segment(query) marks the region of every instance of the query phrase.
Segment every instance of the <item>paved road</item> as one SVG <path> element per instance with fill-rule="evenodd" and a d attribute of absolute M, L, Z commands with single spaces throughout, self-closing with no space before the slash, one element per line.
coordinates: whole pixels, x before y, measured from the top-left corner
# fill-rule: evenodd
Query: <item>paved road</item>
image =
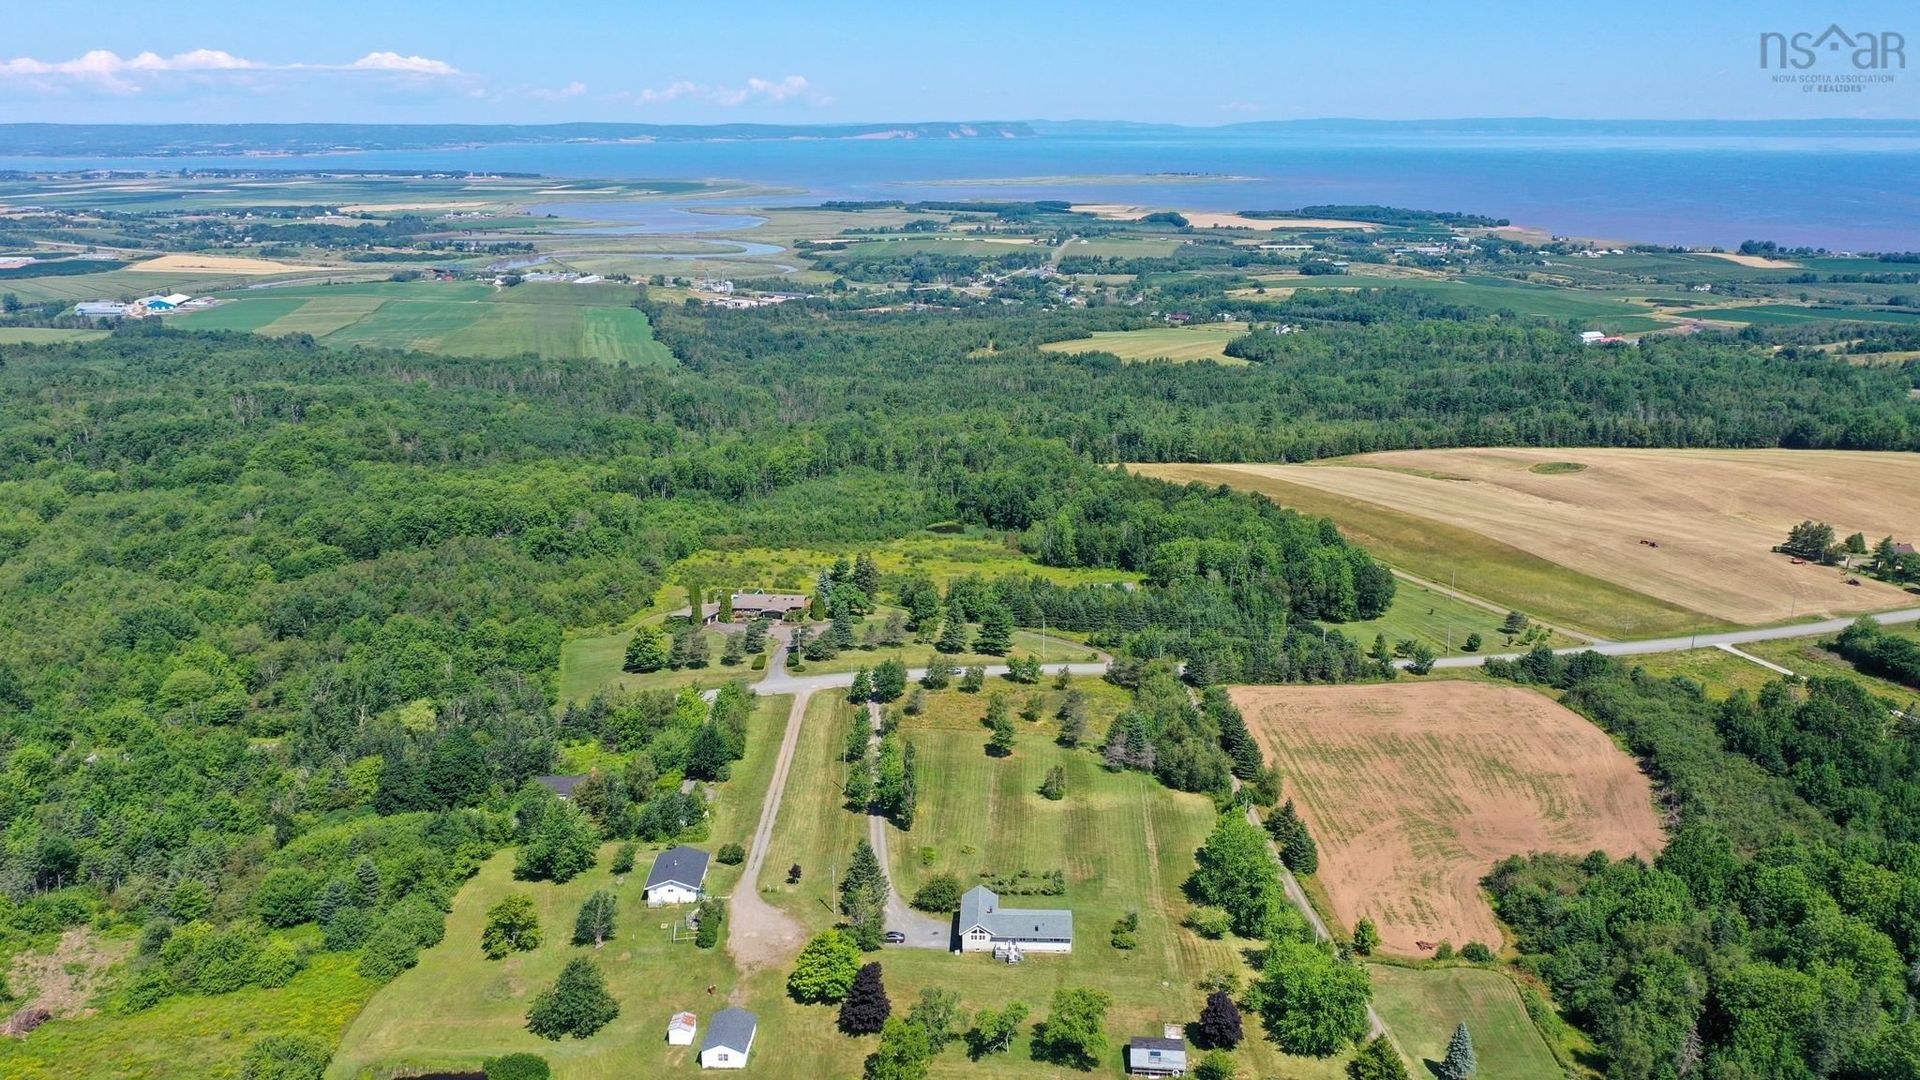
<path fill-rule="evenodd" d="M 888 889 L 884 922 L 885 930 L 902 932 L 906 940 L 895 947 L 947 950 L 952 946 L 952 919 L 939 919 L 914 909 L 890 880 L 889 823 L 882 814 L 868 814 L 869 840 L 888 879 Z M 882 722 L 881 708 L 877 703 L 869 703 L 869 716 L 876 739 Z"/>
<path fill-rule="evenodd" d="M 1854 616 L 1819 622 L 1668 638 L 1613 642 L 1554 650 L 1561 655 L 1590 651 L 1612 656 L 1627 656 L 1680 651 L 1696 648 L 1743 645 L 1749 643 L 1838 633 L 1854 622 Z M 1920 607 L 1868 616 L 1884 626 L 1920 621 Z M 1435 662 L 1436 669 L 1479 666 L 1487 656 L 1461 656 L 1440 659 Z M 1498 653 L 1489 655 L 1502 659 L 1517 659 L 1522 653 Z"/>

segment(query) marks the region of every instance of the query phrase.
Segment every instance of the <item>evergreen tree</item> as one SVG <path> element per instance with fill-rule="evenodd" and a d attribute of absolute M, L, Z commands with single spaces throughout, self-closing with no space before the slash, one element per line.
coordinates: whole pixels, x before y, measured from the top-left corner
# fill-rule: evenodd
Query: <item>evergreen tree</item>
<path fill-rule="evenodd" d="M 666 638 L 657 628 L 647 626 L 637 628 L 626 650 L 623 668 L 627 672 L 644 673 L 658 671 L 667 664 L 669 656 Z"/>
<path fill-rule="evenodd" d="M 880 595 L 880 573 L 874 560 L 870 553 L 862 552 L 855 557 L 850 582 L 868 597 L 877 599 Z"/>
<path fill-rule="evenodd" d="M 1014 752 L 1016 733 L 1010 710 L 1006 705 L 1004 695 L 996 693 L 990 698 L 986 721 L 992 729 L 987 749 L 989 754 L 996 757 L 1008 757 Z"/>
<path fill-rule="evenodd" d="M 1198 1021 L 1198 1043 L 1204 1047 L 1230 1049 L 1238 1045 L 1244 1037 L 1243 1021 L 1239 1008 L 1226 991 L 1216 990 L 1209 994 Z"/>
<path fill-rule="evenodd" d="M 757 617 L 747 623 L 746 628 L 743 634 L 745 652 L 749 654 L 757 654 L 764 651 L 768 634 L 768 623 L 766 619 Z"/>
<path fill-rule="evenodd" d="M 849 702 L 856 704 L 864 704 L 874 699 L 873 679 L 871 674 L 867 668 L 861 667 L 857 672 L 849 691 Z"/>
<path fill-rule="evenodd" d="M 1306 825 L 1297 813 L 1292 800 L 1288 800 L 1280 810 L 1269 816 L 1266 823 L 1268 831 L 1280 848 L 1281 862 L 1295 873 L 1310 874 L 1317 872 L 1317 845 L 1310 835 Z"/>
<path fill-rule="evenodd" d="M 1012 616 L 1007 608 L 999 604 L 991 604 L 982 612 L 980 626 L 973 643 L 975 652 L 988 655 L 1004 655 L 1012 645 L 1013 623 Z"/>
<path fill-rule="evenodd" d="M 929 661 L 924 675 L 921 681 L 924 687 L 935 690 L 942 690 L 951 685 L 955 670 L 955 665 L 943 656 L 933 656 Z"/>
<path fill-rule="evenodd" d="M 857 843 L 846 873 L 840 885 L 840 912 L 848 921 L 850 934 L 860 949 L 869 951 L 879 948 L 884 930 L 884 916 L 889 887 L 884 872 L 870 843 L 864 838 Z"/>
<path fill-rule="evenodd" d="M 1063 766 L 1055 765 L 1049 769 L 1038 790 L 1039 794 L 1051 801 L 1058 801 L 1064 798 L 1065 790 L 1065 775 Z"/>
<path fill-rule="evenodd" d="M 882 1030 L 892 1011 L 890 1001 L 884 986 L 881 965 L 877 962 L 870 962 L 860 967 L 846 996 L 842 1001 L 838 1016 L 838 1026 L 843 1033 L 854 1036 L 877 1033 Z"/>
<path fill-rule="evenodd" d="M 935 648 L 943 654 L 954 655 L 965 652 L 967 645 L 967 633 L 965 623 L 957 611 L 949 609 L 940 633 L 935 642 Z"/>
<path fill-rule="evenodd" d="M 1076 747 L 1086 738 L 1090 717 L 1090 710 L 1084 694 L 1076 688 L 1069 689 L 1056 715 L 1060 725 L 1058 740 L 1061 744 L 1070 748 Z"/>
<path fill-rule="evenodd" d="M 725 905 L 717 899 L 710 898 L 701 900 L 697 908 L 697 925 L 695 944 L 697 948 L 710 949 L 718 944 L 726 913 Z"/>
<path fill-rule="evenodd" d="M 527 1029 L 537 1036 L 556 1041 L 564 1037 L 587 1038 L 602 1028 L 619 1014 L 619 1005 L 607 991 L 604 978 L 599 969 L 583 956 L 569 961 L 552 987 L 538 996 L 527 1014 Z"/>
<path fill-rule="evenodd" d="M 1348 1064 L 1347 1073 L 1349 1080 L 1411 1080 L 1400 1054 L 1386 1036 L 1382 1035 L 1368 1041 Z"/>
<path fill-rule="evenodd" d="M 732 623 L 734 619 L 733 598 L 732 590 L 723 588 L 720 592 L 718 598 L 718 609 L 717 618 L 720 623 Z"/>
<path fill-rule="evenodd" d="M 1477 1058 L 1470 1033 L 1466 1024 L 1463 1020 L 1457 1026 L 1449 1041 L 1444 1058 L 1438 1068 L 1439 1080 L 1468 1080 L 1477 1072 Z"/>
<path fill-rule="evenodd" d="M 743 661 L 747 652 L 744 641 L 744 635 L 730 633 L 726 635 L 720 662 L 726 666 L 736 666 Z"/>

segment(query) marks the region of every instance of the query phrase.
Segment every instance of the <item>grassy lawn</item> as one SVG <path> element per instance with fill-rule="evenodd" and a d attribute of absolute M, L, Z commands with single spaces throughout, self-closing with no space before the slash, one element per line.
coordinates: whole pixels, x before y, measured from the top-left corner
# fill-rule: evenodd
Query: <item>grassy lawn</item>
<path fill-rule="evenodd" d="M 747 662 L 732 667 L 719 663 L 726 637 L 720 630 L 704 630 L 712 661 L 704 668 L 665 669 L 643 674 L 622 671 L 628 644 L 634 636 L 634 629 L 630 628 L 610 634 L 568 637 L 562 643 L 558 680 L 558 700 L 584 702 L 598 690 L 635 689 L 678 689 L 690 686 L 706 689 L 718 686 L 735 678 L 757 681 L 763 673 L 750 670 Z"/>
<path fill-rule="evenodd" d="M 494 855 L 456 898 L 445 942 L 423 954 L 420 965 L 381 990 L 348 1030 L 328 1076 L 347 1078 L 391 1066 L 474 1067 L 487 1056 L 516 1051 L 540 1053 L 554 1064 L 557 1077 L 627 1077 L 654 1064 L 691 1068 L 690 1050 L 664 1046 L 663 1030 L 671 1013 L 687 1007 L 706 1017 L 730 995 L 747 998 L 725 949 L 699 950 L 687 938 L 674 942 L 662 925 L 675 919 L 678 909 L 647 910 L 642 889 L 652 850 L 643 851 L 633 874 L 617 881 L 606 867 L 614 845 L 608 844 L 597 867 L 563 885 L 512 880 L 513 851 Z M 532 997 L 551 983 L 569 958 L 593 953 L 622 1009 L 621 1016 L 594 1038 L 550 1043 L 523 1030 Z M 705 850 L 749 839 L 767 789 L 791 699 L 773 696 L 762 701 L 749 728 L 746 753 L 718 793 Z M 477 947 L 486 909 L 516 890 L 535 897 L 546 939 L 537 950 L 489 962 Z M 589 892 L 611 886 L 620 898 L 617 937 L 597 952 L 567 944 L 576 912 Z M 737 884 L 740 869 L 715 863 L 706 886 L 723 897 Z"/>
<path fill-rule="evenodd" d="M 1462 645 L 1469 634 L 1478 632 L 1482 638 L 1481 653 L 1503 650 L 1505 638 L 1499 629 L 1506 616 L 1405 580 L 1398 580 L 1393 605 L 1378 619 L 1330 625 L 1365 648 L 1369 647 L 1377 634 L 1385 633 L 1391 643 L 1410 638 L 1426 642 L 1437 656 L 1464 655 Z M 1572 640 L 1556 635 L 1547 642 L 1555 647 L 1577 644 Z"/>
<path fill-rule="evenodd" d="M 1208 360 L 1226 364 L 1243 365 L 1246 361 L 1225 355 L 1224 348 L 1227 342 L 1248 332 L 1243 323 L 1209 323 L 1195 326 L 1169 326 L 1127 331 L 1095 331 L 1089 337 L 1049 343 L 1041 347 L 1043 351 L 1075 354 L 1107 352 L 1125 361 L 1166 360 L 1184 362 Z"/>
<path fill-rule="evenodd" d="M 63 1080 L 74 1077 L 112 1077 L 124 1080 L 164 1080 L 185 1075 L 224 1080 L 240 1077 L 241 1059 L 256 1039 L 266 1034 L 305 1032 L 331 1042 L 337 1039 L 377 987 L 357 974 L 358 954 L 320 954 L 282 989 L 249 988 L 225 995 L 173 997 L 148 1010 L 124 1016 L 103 1012 L 85 1018 L 51 1022 L 27 1039 L 0 1039 L 0 1074 L 12 1080 Z"/>
<path fill-rule="evenodd" d="M 1474 531 L 1394 510 L 1377 504 L 1239 470 L 1212 470 L 1205 466 L 1155 465 L 1130 467 L 1136 471 L 1177 481 L 1227 482 L 1240 489 L 1263 494 L 1284 506 L 1333 519 L 1344 534 L 1384 561 L 1426 579 L 1446 583 L 1490 601 L 1557 624 L 1614 638 L 1652 637 L 1717 627 L 1710 617 L 1554 563 Z"/>
<path fill-rule="evenodd" d="M 1514 983 L 1500 972 L 1464 967 L 1421 970 L 1376 965 L 1369 967 L 1375 990 L 1375 1005 L 1402 1050 L 1414 1058 L 1413 1076 L 1430 1076 L 1426 1063 L 1438 1063 L 1445 1055 L 1446 1046 L 1457 1024 L 1464 1021 L 1472 1034 L 1479 1065 L 1475 1080 L 1550 1080 L 1564 1074 L 1527 1013 Z"/>
<path fill-rule="evenodd" d="M 1659 677 L 1683 676 L 1695 680 L 1704 686 L 1709 697 L 1722 700 L 1740 689 L 1755 694 L 1769 682 L 1779 678 L 1777 674 L 1759 665 L 1716 648 L 1705 648 L 1619 658 L 1627 667 L 1640 667 Z M 1752 646 L 1742 646 L 1743 651 L 1753 652 Z"/>
<path fill-rule="evenodd" d="M 841 693 L 821 692 L 811 698 L 759 884 L 764 897 L 815 930 L 831 927 L 838 916 L 831 884 L 838 871 L 843 871 L 857 841 L 866 835 L 865 817 L 843 809 L 841 795 L 847 766 L 842 760 L 845 733 L 856 712 Z M 804 869 L 799 885 L 787 885 L 787 870 L 796 863 Z"/>
<path fill-rule="evenodd" d="M 1892 701 L 1897 707 L 1906 712 L 1914 702 L 1920 702 L 1920 691 L 1858 670 L 1849 660 L 1820 646 L 1820 637 L 1810 637 L 1751 643 L 1741 646 L 1742 650 L 1776 663 L 1806 677 L 1846 677 L 1861 683 L 1869 692 Z"/>

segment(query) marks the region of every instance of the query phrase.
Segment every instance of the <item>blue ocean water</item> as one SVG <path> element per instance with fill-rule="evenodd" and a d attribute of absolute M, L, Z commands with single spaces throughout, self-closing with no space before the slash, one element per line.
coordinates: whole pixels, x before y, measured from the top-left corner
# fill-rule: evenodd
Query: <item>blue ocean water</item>
<path fill-rule="evenodd" d="M 1034 138 L 912 139 L 803 139 L 692 142 L 513 144 L 442 150 L 345 153 L 316 158 L 89 159 L 0 157 L 0 168 L 34 169 L 329 166 L 338 168 L 496 170 L 582 178 L 734 178 L 782 186 L 793 195 L 751 200 L 768 206 L 837 199 L 1049 198 L 1215 210 L 1276 209 L 1328 203 L 1366 203 L 1482 213 L 1565 234 L 1626 241 L 1732 246 L 1751 238 L 1845 250 L 1920 250 L 1920 137 L 1694 136 L 1647 137 L 1573 131 L 1547 134 L 1185 131 L 1044 134 Z M 634 231 L 666 231 L 649 219 Z"/>

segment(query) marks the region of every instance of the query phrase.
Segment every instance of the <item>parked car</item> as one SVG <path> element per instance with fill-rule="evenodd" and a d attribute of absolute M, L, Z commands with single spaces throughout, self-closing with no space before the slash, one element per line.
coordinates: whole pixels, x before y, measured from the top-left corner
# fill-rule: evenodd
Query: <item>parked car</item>
<path fill-rule="evenodd" d="M 889 931 L 884 933 L 883 938 L 884 943 L 889 944 L 902 944 L 906 941 L 906 937 L 904 933 L 897 931 Z"/>

